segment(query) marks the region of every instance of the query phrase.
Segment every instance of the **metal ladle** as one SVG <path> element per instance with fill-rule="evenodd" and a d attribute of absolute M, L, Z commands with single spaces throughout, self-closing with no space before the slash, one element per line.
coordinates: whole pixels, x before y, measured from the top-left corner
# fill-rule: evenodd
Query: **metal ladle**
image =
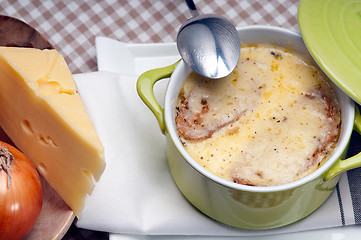
<path fill-rule="evenodd" d="M 240 39 L 237 31 L 233 24 L 225 18 L 214 14 L 204 14 L 200 15 L 197 10 L 193 0 L 185 0 L 192 15 L 180 28 L 177 37 L 177 48 L 184 62 L 192 69 L 199 74 L 209 78 L 215 79 L 224 77 L 230 74 L 236 66 L 240 55 Z"/>

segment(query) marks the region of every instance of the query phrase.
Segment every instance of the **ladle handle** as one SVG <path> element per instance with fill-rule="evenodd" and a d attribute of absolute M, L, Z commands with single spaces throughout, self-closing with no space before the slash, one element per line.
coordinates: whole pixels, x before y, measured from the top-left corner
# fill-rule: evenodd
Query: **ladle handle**
<path fill-rule="evenodd" d="M 199 15 L 199 14 L 193 1 L 194 0 L 185 0 L 187 4 L 189 9 L 192 16 L 193 17 L 195 17 Z"/>

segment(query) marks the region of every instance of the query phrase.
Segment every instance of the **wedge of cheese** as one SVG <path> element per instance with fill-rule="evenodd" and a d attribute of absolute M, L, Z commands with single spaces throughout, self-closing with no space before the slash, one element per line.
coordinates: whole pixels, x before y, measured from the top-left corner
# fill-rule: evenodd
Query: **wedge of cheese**
<path fill-rule="evenodd" d="M 103 147 L 77 90 L 76 85 L 64 59 L 56 50 L 41 50 L 29 48 L 0 47 L 0 125 L 16 145 L 34 164 L 38 170 L 69 206 L 78 217 L 81 212 L 86 195 L 91 193 L 94 187 L 94 182 L 99 180 L 105 167 Z"/>

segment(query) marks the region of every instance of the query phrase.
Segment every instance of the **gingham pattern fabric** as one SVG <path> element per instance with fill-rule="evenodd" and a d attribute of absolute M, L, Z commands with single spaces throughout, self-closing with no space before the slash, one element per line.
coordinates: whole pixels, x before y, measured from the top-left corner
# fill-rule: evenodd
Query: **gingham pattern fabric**
<path fill-rule="evenodd" d="M 95 41 L 95 36 L 104 36 L 128 43 L 141 43 L 174 42 L 179 28 L 184 21 L 191 16 L 186 5 L 183 0 L 63 0 L 0 0 L 0 14 L 15 17 L 24 21 L 35 28 L 46 37 L 65 58 L 73 74 L 97 71 Z M 297 12 L 298 0 L 195 0 L 195 4 L 201 13 L 214 13 L 219 14 L 229 19 L 238 27 L 256 24 L 279 26 L 298 32 L 297 19 Z M 79 229 L 73 224 L 68 232 L 64 237 L 65 240 L 98 239 L 108 239 L 108 234 Z"/>
<path fill-rule="evenodd" d="M 184 21 L 191 16 L 184 1 L 180 0 L 81 0 L 74 1 L 69 0 L 0 0 L 0 14 L 6 15 L 18 18 L 33 26 L 47 38 L 65 57 L 73 73 L 83 73 L 97 70 L 94 42 L 96 36 L 105 36 L 125 42 L 140 43 L 174 42 L 179 28 Z M 214 13 L 219 14 L 229 19 L 237 26 L 244 26 L 252 24 L 259 24 L 281 26 L 298 32 L 296 12 L 297 13 L 298 0 L 196 0 L 195 4 L 201 13 Z"/>

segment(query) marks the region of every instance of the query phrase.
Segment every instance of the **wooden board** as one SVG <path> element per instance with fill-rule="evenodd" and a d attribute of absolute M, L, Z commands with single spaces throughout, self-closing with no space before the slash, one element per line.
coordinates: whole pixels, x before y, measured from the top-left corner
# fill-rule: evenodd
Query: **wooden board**
<path fill-rule="evenodd" d="M 26 238 L 28 240 L 37 240 L 41 239 L 54 240 L 61 240 L 70 227 L 75 217 L 74 213 L 52 187 L 51 187 L 41 175 L 41 179 L 43 191 L 43 203 L 41 212 L 36 224 Z M 0 15 L 0 46 L 19 47 L 28 47 L 42 49 L 52 49 L 54 48 L 42 35 L 29 25 L 17 19 L 11 17 Z M 0 127 L 0 140 L 16 146 L 14 144 L 4 131 Z"/>

